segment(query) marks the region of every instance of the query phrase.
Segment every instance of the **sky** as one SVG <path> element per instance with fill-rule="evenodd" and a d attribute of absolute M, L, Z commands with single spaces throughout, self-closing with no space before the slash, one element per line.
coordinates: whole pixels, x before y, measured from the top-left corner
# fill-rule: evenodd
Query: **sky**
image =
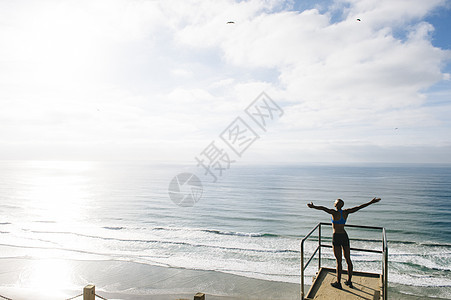
<path fill-rule="evenodd" d="M 243 1 L 221 0 L 128 1 L 110 0 L 44 1 L 0 0 L 0 160 L 142 160 L 156 162 L 192 162 L 213 141 L 232 154 L 225 144 L 220 144 L 220 135 L 239 116 L 252 126 L 244 111 L 263 91 L 283 110 L 283 115 L 269 123 L 266 132 L 258 131 L 259 139 L 239 158 L 242 163 L 313 163 L 318 162 L 355 163 L 451 163 L 451 33 L 451 0 L 359 0 L 301 1 L 255 0 Z"/>

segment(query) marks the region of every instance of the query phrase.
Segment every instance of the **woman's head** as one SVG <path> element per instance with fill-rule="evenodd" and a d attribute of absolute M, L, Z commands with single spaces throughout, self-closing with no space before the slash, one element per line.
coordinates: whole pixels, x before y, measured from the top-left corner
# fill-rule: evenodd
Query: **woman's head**
<path fill-rule="evenodd" d="M 341 199 L 337 199 L 336 201 L 335 199 L 334 207 L 338 208 L 336 209 L 341 209 L 344 205 L 344 201 Z"/>

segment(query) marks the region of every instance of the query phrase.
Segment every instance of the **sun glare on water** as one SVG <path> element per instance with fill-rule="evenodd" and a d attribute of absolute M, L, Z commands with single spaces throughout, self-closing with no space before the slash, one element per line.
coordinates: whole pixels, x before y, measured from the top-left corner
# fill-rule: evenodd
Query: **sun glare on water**
<path fill-rule="evenodd" d="M 43 162 L 38 165 L 37 172 L 26 178 L 27 188 L 22 192 L 22 196 L 28 200 L 28 206 L 26 211 L 30 218 L 35 221 L 61 223 L 68 223 L 80 221 L 84 218 L 84 207 L 89 199 L 88 183 L 83 175 L 83 171 L 89 168 L 88 163 L 82 162 Z"/>
<path fill-rule="evenodd" d="M 21 190 L 18 197 L 25 199 L 22 216 L 23 231 L 18 231 L 18 236 L 22 237 L 21 243 L 25 243 L 29 249 L 29 262 L 20 275 L 17 285 L 18 289 L 41 295 L 35 299 L 51 299 L 44 297 L 50 293 L 54 296 L 59 293 L 58 299 L 68 298 L 62 292 L 74 289 L 74 273 L 70 260 L 73 254 L 64 250 L 70 248 L 74 241 L 72 236 L 58 233 L 74 232 L 86 223 L 89 213 L 86 208 L 93 199 L 89 173 L 94 164 L 90 162 L 49 162 L 42 161 L 38 162 L 27 162 L 27 174 L 23 176 Z"/>

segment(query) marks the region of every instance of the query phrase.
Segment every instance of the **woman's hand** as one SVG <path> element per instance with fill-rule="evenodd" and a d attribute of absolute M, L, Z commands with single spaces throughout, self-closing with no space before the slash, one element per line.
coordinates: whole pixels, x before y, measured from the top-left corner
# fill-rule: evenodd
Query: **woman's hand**
<path fill-rule="evenodd" d="M 371 201 L 371 204 L 373 204 L 378 202 L 382 199 L 380 198 L 375 197 L 375 199 L 374 197 Z"/>

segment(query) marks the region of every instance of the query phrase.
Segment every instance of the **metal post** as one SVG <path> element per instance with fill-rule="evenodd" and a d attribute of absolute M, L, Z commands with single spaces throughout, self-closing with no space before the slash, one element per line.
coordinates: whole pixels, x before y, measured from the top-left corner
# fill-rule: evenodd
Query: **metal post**
<path fill-rule="evenodd" d="M 388 288 L 388 249 L 386 237 L 385 228 L 383 230 L 384 237 L 383 235 L 384 243 L 384 268 L 385 272 L 384 281 L 384 300 L 387 300 Z"/>
<path fill-rule="evenodd" d="M 318 272 L 320 271 L 321 267 L 321 223 L 319 226 L 318 239 L 319 250 L 318 248 L 319 253 L 317 254 L 319 254 L 318 261 Z"/>
<path fill-rule="evenodd" d="M 387 300 L 388 298 L 388 249 L 386 249 L 385 252 L 385 257 L 384 261 L 385 267 L 384 266 L 385 271 L 384 282 L 384 300 Z"/>
<path fill-rule="evenodd" d="M 305 299 L 304 298 L 304 239 L 301 243 L 301 300 Z"/>

